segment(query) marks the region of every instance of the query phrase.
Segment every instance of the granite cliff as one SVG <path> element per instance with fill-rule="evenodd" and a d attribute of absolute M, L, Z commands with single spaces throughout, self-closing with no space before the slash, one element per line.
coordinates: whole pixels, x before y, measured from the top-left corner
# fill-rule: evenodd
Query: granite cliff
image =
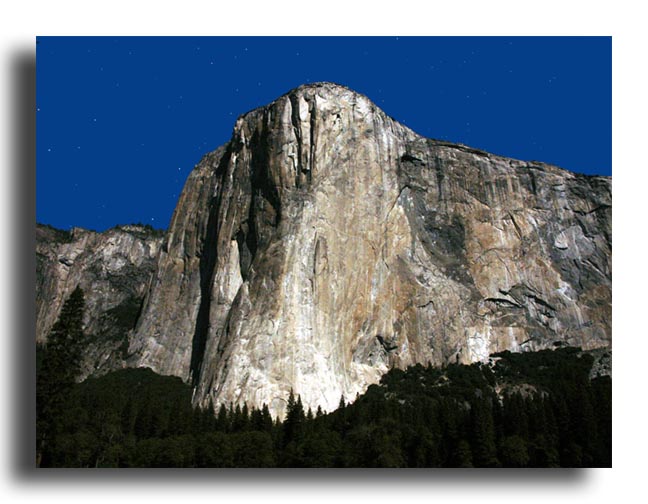
<path fill-rule="evenodd" d="M 336 84 L 322 83 L 299 87 L 267 105 L 238 118 L 230 142 L 204 157 L 190 174 L 163 242 L 149 242 L 136 284 L 122 297 L 146 295 L 135 329 L 129 334 L 129 351 L 121 357 L 131 366 L 147 366 L 159 373 L 179 376 L 194 385 L 196 404 L 244 403 L 257 406 L 267 403 L 274 414 L 282 414 L 291 388 L 302 397 L 305 407 L 335 409 L 342 395 L 352 399 L 391 367 L 422 363 L 471 362 L 503 350 L 523 351 L 568 344 L 588 349 L 611 346 L 611 178 L 580 175 L 542 163 L 513 160 L 464 146 L 424 138 L 389 117 L 364 96 Z M 53 323 L 51 312 L 42 322 L 39 304 L 39 336 Z M 112 304 L 108 288 L 93 304 Z M 87 324 L 97 324 L 97 314 L 90 313 Z M 57 289 L 42 290 L 46 300 Z"/>
<path fill-rule="evenodd" d="M 142 301 L 152 274 L 159 247 L 162 241 L 162 233 L 140 225 L 117 226 L 101 234 L 80 228 L 74 228 L 68 232 L 43 225 L 36 225 L 36 339 L 39 344 L 45 342 L 48 334 L 58 317 L 65 301 L 78 284 L 85 292 L 84 331 L 87 337 L 83 366 L 84 376 L 123 367 L 128 345 L 128 336 L 134 325 L 141 308 Z"/>

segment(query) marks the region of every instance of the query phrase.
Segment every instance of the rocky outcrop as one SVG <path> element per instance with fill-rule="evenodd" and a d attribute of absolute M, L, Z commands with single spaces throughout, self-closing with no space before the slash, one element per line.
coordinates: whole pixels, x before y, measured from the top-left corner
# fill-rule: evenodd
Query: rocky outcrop
<path fill-rule="evenodd" d="M 163 233 L 140 225 L 120 226 L 101 233 L 75 228 L 68 232 L 37 224 L 36 229 L 36 262 L 37 266 L 36 301 L 36 338 L 39 343 L 45 342 L 50 329 L 56 321 L 65 301 L 77 286 L 81 286 L 85 294 L 84 331 L 87 337 L 83 375 L 105 371 L 123 366 L 128 346 L 128 334 L 133 328 L 140 311 L 143 298 L 148 288 Z"/>
<path fill-rule="evenodd" d="M 512 160 L 460 145 L 426 139 L 388 117 L 367 98 L 341 86 L 325 83 L 303 86 L 237 119 L 231 142 L 205 157 L 189 176 L 160 251 L 154 273 L 130 347 L 130 366 L 148 366 L 160 373 L 180 376 L 196 386 L 195 402 L 268 404 L 273 413 L 281 415 L 291 388 L 302 397 L 305 407 L 335 409 L 341 395 L 352 399 L 394 365 L 479 361 L 496 351 L 546 348 L 557 342 L 589 348 L 611 345 L 611 179 L 579 175 L 542 163 Z M 110 305 L 100 294 L 93 303 Z"/>

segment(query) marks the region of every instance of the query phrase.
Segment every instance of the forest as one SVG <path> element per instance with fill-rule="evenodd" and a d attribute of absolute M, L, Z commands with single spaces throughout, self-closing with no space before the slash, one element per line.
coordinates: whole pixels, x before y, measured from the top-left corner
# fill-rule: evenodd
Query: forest
<path fill-rule="evenodd" d="M 45 346 L 39 347 L 37 369 L 37 435 L 36 462 L 39 467 L 350 467 L 612 467 L 612 377 L 593 375 L 594 354 L 568 346 L 534 352 L 493 354 L 488 362 L 469 365 L 452 364 L 442 367 L 416 365 L 405 370 L 392 369 L 364 393 L 349 401 L 341 396 L 339 407 L 331 412 L 305 410 L 297 389 L 287 397 L 287 412 L 283 420 L 272 418 L 266 405 L 259 409 L 233 404 L 202 409 L 192 407 L 192 389 L 177 377 L 161 376 L 146 368 L 120 370 L 76 384 L 74 363 L 81 353 L 80 315 L 83 309 L 83 295 L 75 292 L 67 303 Z"/>

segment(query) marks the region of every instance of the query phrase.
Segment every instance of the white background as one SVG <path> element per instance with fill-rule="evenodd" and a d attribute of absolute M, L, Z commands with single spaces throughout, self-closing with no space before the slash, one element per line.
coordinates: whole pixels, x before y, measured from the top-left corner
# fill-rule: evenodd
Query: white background
<path fill-rule="evenodd" d="M 268 502 L 372 502 L 432 501 L 517 503 L 638 501 L 645 498 L 644 482 L 648 457 L 644 431 L 646 386 L 643 368 L 647 368 L 645 315 L 647 311 L 644 242 L 647 227 L 646 140 L 646 62 L 645 16 L 637 1 L 458 1 L 399 1 L 379 4 L 349 0 L 293 1 L 135 1 L 23 1 L 4 1 L 0 10 L 0 37 L 2 41 L 1 122 L 0 242 L 0 307 L 2 314 L 0 381 L 2 396 L 0 452 L 2 457 L 0 495 L 8 502 L 72 503 L 137 502 L 165 503 Z M 19 338 L 33 338 L 34 334 L 20 334 L 32 317 L 33 300 L 24 307 L 25 297 L 15 293 L 33 291 L 33 272 L 17 266 L 26 265 L 24 244 L 33 239 L 34 211 L 25 212 L 35 203 L 34 187 L 21 178 L 20 150 L 32 140 L 17 133 L 15 70 L 18 55 L 35 51 L 35 35 L 598 35 L 613 36 L 613 117 L 614 343 L 614 469 L 573 471 L 446 471 L 195 471 L 33 471 L 18 463 L 25 460 L 18 434 L 29 417 L 22 409 L 30 407 L 32 390 L 20 381 Z"/>

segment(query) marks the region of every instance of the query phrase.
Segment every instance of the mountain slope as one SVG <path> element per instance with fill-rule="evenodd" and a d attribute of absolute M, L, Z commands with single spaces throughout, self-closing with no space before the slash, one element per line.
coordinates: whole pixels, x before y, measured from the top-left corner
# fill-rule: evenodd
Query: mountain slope
<path fill-rule="evenodd" d="M 123 367 L 128 345 L 128 336 L 135 324 L 152 274 L 163 233 L 146 226 L 136 225 L 118 226 L 102 233 L 76 228 L 69 232 L 58 230 L 46 225 L 36 224 L 36 341 L 44 344 L 50 330 L 58 318 L 65 301 L 76 287 L 80 286 L 85 294 L 84 331 L 87 337 L 87 347 L 84 353 L 84 376 L 98 372 Z"/>

